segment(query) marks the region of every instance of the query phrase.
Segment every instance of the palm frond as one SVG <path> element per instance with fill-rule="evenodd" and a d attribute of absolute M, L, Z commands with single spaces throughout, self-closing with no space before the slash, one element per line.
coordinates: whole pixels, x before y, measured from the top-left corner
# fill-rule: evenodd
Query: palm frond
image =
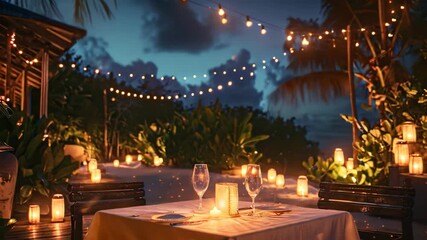
<path fill-rule="evenodd" d="M 301 102 L 319 100 L 327 102 L 331 99 L 339 96 L 343 96 L 349 93 L 348 76 L 346 72 L 330 71 L 325 71 L 321 72 L 312 72 L 305 75 L 299 76 L 286 81 L 279 86 L 275 91 L 270 94 L 269 99 L 269 104 L 279 105 L 286 103 L 296 106 L 297 102 Z"/>

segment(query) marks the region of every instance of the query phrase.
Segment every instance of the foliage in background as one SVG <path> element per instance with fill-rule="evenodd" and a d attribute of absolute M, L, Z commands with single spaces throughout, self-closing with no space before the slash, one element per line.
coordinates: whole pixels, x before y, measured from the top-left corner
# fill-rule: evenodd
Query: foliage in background
<path fill-rule="evenodd" d="M 63 187 L 61 183 L 66 182 L 68 178 L 79 166 L 79 162 L 72 162 L 70 156 L 64 156 L 63 147 L 63 142 L 52 142 L 48 134 L 49 130 L 54 124 L 53 118 L 46 118 L 36 119 L 32 116 L 28 116 L 20 112 L 16 112 L 10 119 L 4 119 L 0 131 L 0 141 L 3 141 L 15 149 L 14 154 L 18 160 L 19 168 L 16 191 L 20 205 L 26 202 L 32 197 L 35 191 L 46 197 L 50 197 L 52 191 Z"/>
<path fill-rule="evenodd" d="M 263 155 L 256 151 L 256 144 L 268 138 L 268 135 L 264 135 L 252 136 L 252 125 L 250 121 L 252 114 L 248 112 L 242 116 L 239 116 L 230 109 L 223 109 L 218 101 L 211 107 L 205 107 L 199 104 L 194 110 L 184 111 L 180 113 L 176 112 L 174 117 L 168 122 L 157 121 L 157 123 L 140 125 L 141 130 L 138 135 L 131 135 L 135 142 L 138 150 L 148 155 L 152 158 L 154 154 L 164 158 L 170 160 L 173 165 L 181 167 L 191 167 L 196 163 L 205 163 L 209 164 L 210 168 L 218 170 L 223 169 L 229 169 L 239 164 L 246 163 L 256 163 Z"/>
<path fill-rule="evenodd" d="M 253 112 L 252 125 L 253 123 L 253 132 L 255 135 L 260 134 L 268 134 L 270 138 L 257 144 L 257 148 L 259 152 L 263 153 L 264 157 L 260 161 L 264 166 L 275 167 L 280 173 L 283 169 L 283 173 L 302 174 L 304 170 L 301 166 L 301 159 L 306 159 L 310 156 L 318 156 L 319 152 L 318 143 L 306 139 L 307 131 L 305 127 L 297 126 L 295 122 L 295 118 L 285 120 L 279 117 L 273 118 L 268 117 L 266 114 L 260 111 L 247 109 Z"/>

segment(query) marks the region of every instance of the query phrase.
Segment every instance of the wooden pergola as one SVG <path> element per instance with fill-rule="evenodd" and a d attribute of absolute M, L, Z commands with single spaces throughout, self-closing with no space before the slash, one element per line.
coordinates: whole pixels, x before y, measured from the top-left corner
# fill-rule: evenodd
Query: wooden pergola
<path fill-rule="evenodd" d="M 57 59 L 73 46 L 77 40 L 86 35 L 86 31 L 60 22 L 22 8 L 15 5 L 0 1 L 0 95 L 11 105 L 28 113 L 32 112 L 30 101 L 31 97 L 31 89 L 40 89 L 40 107 L 39 116 L 48 115 L 48 88 L 49 66 L 49 59 Z"/>

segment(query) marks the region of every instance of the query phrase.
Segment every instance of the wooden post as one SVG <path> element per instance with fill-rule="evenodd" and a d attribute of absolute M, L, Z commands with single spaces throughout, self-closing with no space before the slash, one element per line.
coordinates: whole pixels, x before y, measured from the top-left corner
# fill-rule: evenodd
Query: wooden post
<path fill-rule="evenodd" d="M 108 123 L 108 110 L 107 106 L 108 102 L 107 95 L 107 91 L 105 87 L 104 87 L 103 91 L 103 95 L 104 115 L 104 151 L 104 161 L 108 161 Z"/>
<path fill-rule="evenodd" d="M 384 50 L 386 49 L 386 42 L 387 36 L 384 19 L 385 19 L 384 5 L 384 1 L 382 0 L 378 0 L 379 17 L 379 21 L 381 36 L 381 49 Z"/>
<path fill-rule="evenodd" d="M 44 116 L 43 115 L 47 117 L 48 115 L 48 83 L 49 63 L 49 55 L 48 50 L 47 52 L 44 48 L 41 52 L 42 57 L 41 62 L 41 73 L 40 94 L 40 117 Z"/>
<path fill-rule="evenodd" d="M 4 87 L 4 92 L 5 100 L 7 100 L 7 98 L 10 98 L 10 94 L 9 89 L 11 77 L 11 47 L 12 35 L 14 30 L 12 30 L 7 34 L 6 45 L 6 75 Z"/>
<path fill-rule="evenodd" d="M 354 80 L 353 59 L 353 43 L 352 39 L 351 26 L 347 25 L 347 49 L 348 71 L 348 77 L 350 89 L 350 99 L 352 115 L 353 119 L 352 124 L 352 140 L 353 154 L 353 158 L 357 163 L 357 152 L 354 147 L 355 147 L 355 145 L 358 140 L 358 131 L 356 119 L 357 119 L 357 109 L 356 104 L 355 89 Z"/>

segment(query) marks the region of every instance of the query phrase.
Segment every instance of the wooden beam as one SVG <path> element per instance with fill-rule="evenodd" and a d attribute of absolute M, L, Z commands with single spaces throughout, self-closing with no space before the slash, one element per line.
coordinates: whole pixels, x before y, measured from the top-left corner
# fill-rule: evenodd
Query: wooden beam
<path fill-rule="evenodd" d="M 40 94 L 40 117 L 44 116 L 48 117 L 48 84 L 49 64 L 49 53 L 44 48 L 42 51 L 42 56 L 41 63 L 42 65 L 40 89 L 41 93 Z"/>

